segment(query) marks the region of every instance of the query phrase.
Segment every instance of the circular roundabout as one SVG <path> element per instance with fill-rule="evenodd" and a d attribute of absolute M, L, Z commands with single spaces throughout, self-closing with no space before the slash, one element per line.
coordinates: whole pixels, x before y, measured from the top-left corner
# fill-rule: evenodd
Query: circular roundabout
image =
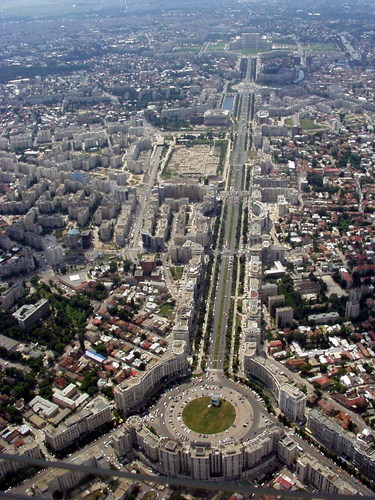
<path fill-rule="evenodd" d="M 207 479 L 217 479 L 219 473 L 223 479 L 233 480 L 239 478 L 253 469 L 267 471 L 270 465 L 280 434 L 280 427 L 269 421 L 269 415 L 263 414 L 261 405 L 248 389 L 230 381 L 198 379 L 167 389 L 159 400 L 149 411 L 142 415 L 143 419 L 137 416 L 129 417 L 130 425 L 137 434 L 137 442 L 146 457 L 151 458 L 152 466 L 161 473 L 174 476 L 182 473 L 192 478 Z"/>
<path fill-rule="evenodd" d="M 184 384 L 166 393 L 160 400 L 156 410 L 147 418 L 151 425 L 155 426 L 160 435 L 165 435 L 186 442 L 206 442 L 213 446 L 226 443 L 231 440 L 240 441 L 244 440 L 258 424 L 259 418 L 258 412 L 254 416 L 254 410 L 249 399 L 232 387 L 227 387 L 213 383 L 203 383 L 198 381 L 188 384 Z"/>
<path fill-rule="evenodd" d="M 236 416 L 236 411 L 234 405 L 225 400 L 219 400 L 217 404 L 213 404 L 211 396 L 203 396 L 188 403 L 185 407 L 182 413 L 182 420 L 187 428 L 197 433 L 206 434 L 214 434 L 225 431 L 234 423 Z"/>

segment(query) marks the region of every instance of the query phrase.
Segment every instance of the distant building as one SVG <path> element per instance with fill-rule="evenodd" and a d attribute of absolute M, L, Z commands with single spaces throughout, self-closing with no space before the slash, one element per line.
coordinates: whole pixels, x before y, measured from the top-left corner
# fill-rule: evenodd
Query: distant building
<path fill-rule="evenodd" d="M 289 466 L 295 462 L 297 457 L 298 449 L 298 444 L 291 436 L 285 435 L 279 440 L 278 447 L 278 452 L 279 456 L 283 463 Z"/>
<path fill-rule="evenodd" d="M 268 343 L 268 353 L 271 355 L 275 353 L 279 352 L 283 350 L 283 342 L 280 340 L 273 340 Z"/>
<path fill-rule="evenodd" d="M 261 286 L 261 299 L 264 304 L 268 304 L 268 298 L 271 296 L 276 296 L 277 294 L 278 288 L 276 284 L 274 283 L 265 283 L 265 284 Z"/>
<path fill-rule="evenodd" d="M 35 304 L 29 304 L 25 305 L 20 308 L 13 314 L 14 318 L 18 321 L 19 326 L 23 329 L 27 329 L 32 325 L 39 319 L 44 317 L 49 313 L 48 299 L 41 299 Z"/>
<path fill-rule="evenodd" d="M 339 476 L 328 469 L 318 461 L 312 458 L 303 455 L 297 462 L 296 474 L 302 483 L 308 483 L 317 488 L 320 492 L 335 495 L 345 494 L 350 495 L 356 495 L 359 493 L 350 484 L 339 478 Z"/>
<path fill-rule="evenodd" d="M 54 402 L 63 408 L 69 408 L 74 410 L 90 397 L 85 393 L 81 394 L 77 389 L 76 384 L 70 384 L 62 390 L 55 390 L 52 398 Z"/>
<path fill-rule="evenodd" d="M 349 291 L 349 295 L 345 311 L 345 318 L 348 319 L 354 319 L 358 317 L 360 310 L 361 289 L 356 288 Z"/>
<path fill-rule="evenodd" d="M 156 268 L 156 258 L 155 254 L 143 254 L 141 260 L 141 265 L 143 272 L 144 275 L 150 275 Z"/>
<path fill-rule="evenodd" d="M 255 50 L 260 50 L 264 49 L 268 50 L 272 49 L 272 40 L 265 36 L 261 36 L 259 32 L 247 32 L 249 33 L 244 33 L 240 36 L 235 37 L 235 39 L 230 41 L 229 46 L 230 50 L 241 48 Z"/>
<path fill-rule="evenodd" d="M 93 350 L 89 350 L 91 349 L 85 351 L 85 357 L 99 364 L 102 364 L 106 359 L 106 357 L 100 354 Z"/>
<path fill-rule="evenodd" d="M 2 293 L 0 297 L 1 303 L 5 310 L 6 309 L 10 309 L 24 293 L 24 287 L 22 282 L 21 281 L 19 282 L 14 284 L 4 292 Z"/>
<path fill-rule="evenodd" d="M 277 307 L 282 306 L 285 304 L 285 296 L 283 295 L 271 295 L 273 296 L 268 296 L 268 312 L 273 316 Z"/>
<path fill-rule="evenodd" d="M 281 410 L 288 418 L 294 421 L 300 421 L 304 419 L 306 403 L 306 398 L 305 394 L 291 383 L 292 381 L 278 367 L 274 362 L 256 355 L 254 343 L 246 343 L 244 358 L 244 373 L 249 377 L 258 379 L 262 382 L 273 392 Z"/>
<path fill-rule="evenodd" d="M 187 359 L 185 342 L 175 340 L 172 345 L 172 352 L 162 359 L 149 370 L 132 378 L 125 380 L 115 388 L 115 402 L 118 409 L 126 414 L 146 404 L 148 399 L 162 383 L 184 376 L 189 373 L 189 365 Z"/>
<path fill-rule="evenodd" d="M 266 278 L 272 279 L 276 279 L 280 278 L 286 274 L 286 270 L 285 268 L 280 261 L 275 261 L 274 263 L 274 267 L 265 271 L 265 274 Z"/>
<path fill-rule="evenodd" d="M 35 396 L 29 403 L 29 405 L 32 409 L 34 413 L 39 413 L 44 417 L 42 418 L 48 419 L 52 417 L 57 413 L 59 409 L 58 405 L 40 396 Z"/>
<path fill-rule="evenodd" d="M 315 324 L 319 324 L 334 323 L 338 321 L 339 317 L 339 313 L 335 312 L 337 311 L 333 311 L 331 312 L 309 315 L 308 317 L 308 321 L 310 322 L 314 322 Z"/>
<path fill-rule="evenodd" d="M 275 460 L 279 441 L 283 431 L 279 426 L 272 424 L 256 436 L 243 442 L 235 441 L 230 444 L 215 446 L 208 443 L 184 443 L 177 440 L 155 435 L 149 430 L 138 416 L 128 418 L 125 426 L 117 431 L 113 439 L 113 445 L 118 456 L 127 456 L 135 446 L 138 453 L 148 461 L 159 473 L 173 477 L 185 477 L 201 480 L 230 480 L 248 477 L 249 473 L 258 474 L 265 472 L 271 467 Z"/>
<path fill-rule="evenodd" d="M 111 240 L 113 232 L 113 226 L 111 222 L 109 221 L 103 221 L 100 226 L 99 229 L 99 234 L 100 240 L 106 242 Z"/>
<path fill-rule="evenodd" d="M 36 443 L 33 435 L 28 436 L 26 439 L 14 429 L 10 429 L 6 428 L 1 434 L 0 439 L 0 445 L 2 453 L 16 454 L 21 456 L 39 459 L 43 458 L 39 445 Z M 29 465 L 18 461 L 6 459 L 0 459 L 0 481 L 5 480 L 8 476 L 15 475 L 20 470 L 29 468 Z M 9 438 L 12 438 L 13 443 L 9 444 Z"/>
<path fill-rule="evenodd" d="M 375 480 L 375 451 L 368 443 L 361 439 L 357 438 L 352 434 L 342 429 L 340 425 L 328 417 L 317 410 L 315 409 L 310 411 L 308 418 L 308 426 L 314 437 L 319 441 L 327 448 L 339 456 L 345 455 L 359 470 L 371 480 Z"/>
<path fill-rule="evenodd" d="M 8 351 L 14 350 L 19 344 L 19 342 L 3 335 L 1 333 L 0 336 L 0 347 L 7 350 Z"/>
<path fill-rule="evenodd" d="M 230 114 L 229 110 L 225 110 L 211 109 L 213 110 L 209 110 L 205 111 L 204 116 L 204 125 L 209 126 L 228 126 L 230 122 Z"/>
<path fill-rule="evenodd" d="M 266 110 L 259 110 L 256 114 L 256 121 L 258 125 L 265 124 L 269 123 L 268 122 L 269 116 L 269 112 Z"/>
<path fill-rule="evenodd" d="M 61 245 L 54 245 L 56 246 L 51 246 L 47 248 L 46 247 L 45 253 L 48 264 L 52 266 L 63 264 L 65 258 L 64 256 L 63 249 Z"/>
<path fill-rule="evenodd" d="M 276 308 L 276 323 L 279 327 L 283 328 L 284 327 L 292 324 L 293 322 L 293 308 L 291 307 L 283 307 L 279 308 Z"/>

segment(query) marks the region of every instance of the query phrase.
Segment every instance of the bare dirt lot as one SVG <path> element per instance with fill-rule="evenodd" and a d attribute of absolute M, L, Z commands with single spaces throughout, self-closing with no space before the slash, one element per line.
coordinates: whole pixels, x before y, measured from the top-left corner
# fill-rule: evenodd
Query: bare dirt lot
<path fill-rule="evenodd" d="M 180 146 L 175 147 L 173 153 L 172 157 L 169 163 L 168 168 L 172 175 L 176 176 L 193 178 L 202 177 L 215 176 L 219 161 L 219 153 L 214 145 L 203 144 L 190 147 Z"/>

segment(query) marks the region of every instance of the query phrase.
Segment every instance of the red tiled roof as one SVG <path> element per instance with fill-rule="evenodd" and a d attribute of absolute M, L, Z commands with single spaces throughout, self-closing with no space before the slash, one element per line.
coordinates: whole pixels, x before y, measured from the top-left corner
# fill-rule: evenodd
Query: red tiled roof
<path fill-rule="evenodd" d="M 282 477 L 278 477 L 276 481 L 278 483 L 284 488 L 288 490 L 293 486 L 292 482 L 288 481 Z"/>

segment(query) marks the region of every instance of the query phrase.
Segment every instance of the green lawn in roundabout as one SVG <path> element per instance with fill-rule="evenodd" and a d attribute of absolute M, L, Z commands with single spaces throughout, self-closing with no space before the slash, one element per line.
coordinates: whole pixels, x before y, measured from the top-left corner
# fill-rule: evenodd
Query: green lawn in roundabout
<path fill-rule="evenodd" d="M 212 406 L 211 401 L 211 397 L 201 397 L 187 404 L 182 413 L 182 418 L 185 425 L 190 429 L 195 432 L 203 434 L 214 434 L 225 431 L 227 429 L 233 424 L 236 416 L 236 412 L 234 406 L 230 403 L 224 400 L 220 400 L 220 406 L 216 407 Z"/>

